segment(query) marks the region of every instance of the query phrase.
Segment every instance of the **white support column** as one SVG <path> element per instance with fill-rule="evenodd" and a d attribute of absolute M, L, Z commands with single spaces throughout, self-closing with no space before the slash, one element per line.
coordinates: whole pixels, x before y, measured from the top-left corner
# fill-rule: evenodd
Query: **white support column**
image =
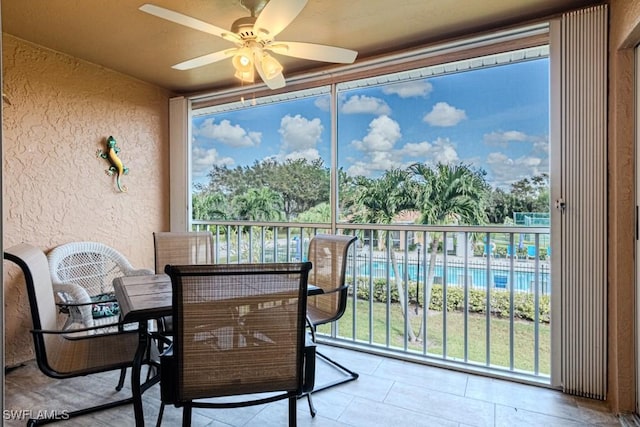
<path fill-rule="evenodd" d="M 170 99 L 169 112 L 170 119 L 169 140 L 170 147 L 169 151 L 170 175 L 170 231 L 190 231 L 191 207 L 190 156 L 191 116 L 190 101 L 182 96 Z"/>

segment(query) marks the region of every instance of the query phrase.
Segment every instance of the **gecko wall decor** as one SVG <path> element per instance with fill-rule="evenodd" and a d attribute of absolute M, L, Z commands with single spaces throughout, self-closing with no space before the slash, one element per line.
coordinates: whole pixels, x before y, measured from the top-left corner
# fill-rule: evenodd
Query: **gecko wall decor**
<path fill-rule="evenodd" d="M 115 138 L 113 136 L 109 136 L 106 140 L 106 151 L 99 149 L 95 156 L 108 160 L 111 165 L 105 172 L 109 176 L 115 176 L 116 180 L 116 185 L 119 192 L 127 192 L 127 187 L 121 184 L 121 177 L 129 173 L 129 169 L 124 166 L 118 155 L 121 149 L 117 146 Z"/>

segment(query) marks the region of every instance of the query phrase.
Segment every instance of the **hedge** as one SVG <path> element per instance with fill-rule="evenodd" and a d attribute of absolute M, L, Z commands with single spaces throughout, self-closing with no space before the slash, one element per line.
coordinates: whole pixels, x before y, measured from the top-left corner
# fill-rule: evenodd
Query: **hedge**
<path fill-rule="evenodd" d="M 525 320 L 534 321 L 535 312 L 534 295 L 526 292 L 515 292 L 513 301 L 514 317 Z M 499 317 L 508 318 L 510 311 L 510 291 L 501 289 L 491 289 L 491 314 Z M 399 302 L 397 288 L 394 282 L 387 292 L 387 279 L 375 279 L 373 283 L 373 300 L 377 302 L 386 303 L 388 293 L 393 304 Z M 447 311 L 464 311 L 464 288 L 450 285 L 447 289 Z M 484 289 L 469 289 L 468 302 L 469 312 L 476 313 L 486 313 L 486 293 Z M 433 284 L 429 309 L 435 311 L 443 311 L 443 285 Z M 550 323 L 550 295 L 540 295 L 539 300 L 539 320 L 544 323 Z M 369 300 L 369 289 L 368 278 L 358 278 L 357 295 L 358 299 Z M 416 301 L 416 282 L 409 282 L 408 294 L 410 301 Z M 421 295 L 423 291 L 421 283 Z"/>

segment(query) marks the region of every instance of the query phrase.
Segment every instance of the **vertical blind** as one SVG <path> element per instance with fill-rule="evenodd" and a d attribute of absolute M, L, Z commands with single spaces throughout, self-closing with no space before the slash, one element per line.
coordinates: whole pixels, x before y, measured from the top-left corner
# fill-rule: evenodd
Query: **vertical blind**
<path fill-rule="evenodd" d="M 565 393 L 598 399 L 606 399 L 607 313 L 606 297 L 607 267 L 606 238 L 607 188 L 607 5 L 571 12 L 562 17 L 560 43 L 560 110 L 561 196 L 565 204 L 561 214 L 561 240 L 560 263 L 556 264 L 561 278 L 561 340 L 561 383 Z"/>

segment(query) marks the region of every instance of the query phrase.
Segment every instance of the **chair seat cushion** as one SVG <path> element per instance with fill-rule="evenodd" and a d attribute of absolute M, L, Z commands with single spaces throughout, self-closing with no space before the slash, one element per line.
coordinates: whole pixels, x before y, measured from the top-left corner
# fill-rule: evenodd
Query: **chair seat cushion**
<path fill-rule="evenodd" d="M 91 297 L 92 305 L 92 316 L 96 319 L 100 318 L 118 316 L 120 312 L 119 306 L 116 300 L 115 293 L 104 293 L 106 294 L 101 294 Z"/>

